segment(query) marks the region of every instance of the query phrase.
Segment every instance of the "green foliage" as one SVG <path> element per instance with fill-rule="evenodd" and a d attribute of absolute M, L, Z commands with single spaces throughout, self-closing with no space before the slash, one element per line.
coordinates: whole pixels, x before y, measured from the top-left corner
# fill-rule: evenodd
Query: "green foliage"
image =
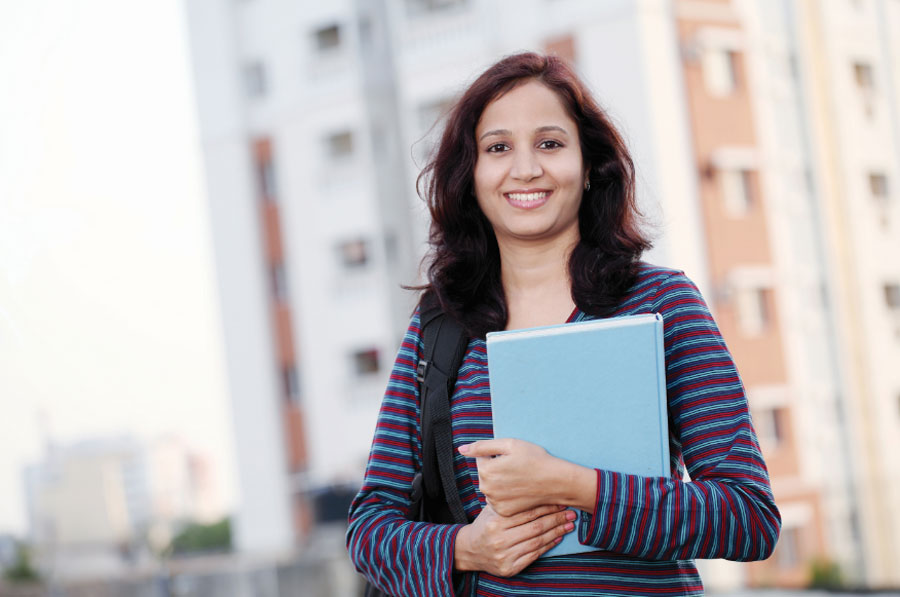
<path fill-rule="evenodd" d="M 813 589 L 824 589 L 828 590 L 837 589 L 844 587 L 844 580 L 840 568 L 837 563 L 831 561 L 826 559 L 817 559 L 812 562 L 811 567 L 810 583 L 808 588 Z"/>
<path fill-rule="evenodd" d="M 27 548 L 22 544 L 17 545 L 17 552 L 16 559 L 13 565 L 5 570 L 3 575 L 6 580 L 12 583 L 31 583 L 39 581 L 40 577 L 38 573 L 32 566 L 30 559 L 30 554 Z"/>
<path fill-rule="evenodd" d="M 229 517 L 211 525 L 190 524 L 174 537 L 167 551 L 172 554 L 184 554 L 217 551 L 229 551 L 231 547 L 231 527 Z"/>

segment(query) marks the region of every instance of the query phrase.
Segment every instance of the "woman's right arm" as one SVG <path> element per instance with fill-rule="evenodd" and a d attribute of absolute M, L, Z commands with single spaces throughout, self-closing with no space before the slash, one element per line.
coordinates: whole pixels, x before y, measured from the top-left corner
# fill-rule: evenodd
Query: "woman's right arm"
<path fill-rule="evenodd" d="M 420 465 L 420 453 L 418 389 L 415 373 L 421 352 L 418 310 L 411 321 L 394 364 L 379 414 L 362 488 L 350 507 L 347 540 L 349 555 L 356 568 L 378 587 L 392 595 L 440 596 L 453 595 L 453 558 L 456 537 L 463 525 L 444 525 L 409 521 L 411 483 Z"/>
<path fill-rule="evenodd" d="M 410 494 L 413 477 L 421 465 L 421 440 L 419 430 L 419 392 L 415 372 L 423 351 L 417 311 L 413 317 L 396 358 L 379 414 L 362 488 L 350 507 L 347 547 L 355 567 L 380 589 L 396 596 L 453 595 L 453 570 L 484 570 L 502 576 L 515 574 L 558 542 L 558 538 L 574 528 L 569 512 L 553 505 L 540 507 L 513 517 L 501 517 L 486 506 L 470 525 L 446 525 L 411 521 L 407 518 L 411 508 Z"/>

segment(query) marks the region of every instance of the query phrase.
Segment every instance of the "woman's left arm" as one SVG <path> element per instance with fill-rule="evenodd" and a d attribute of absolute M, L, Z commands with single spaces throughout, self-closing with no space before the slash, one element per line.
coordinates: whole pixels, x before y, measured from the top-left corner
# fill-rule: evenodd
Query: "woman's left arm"
<path fill-rule="evenodd" d="M 669 416 L 673 441 L 680 447 L 692 481 L 684 482 L 676 473 L 671 477 L 644 477 L 602 470 L 593 471 L 550 457 L 540 447 L 512 440 L 495 440 L 473 444 L 466 455 L 478 456 L 482 490 L 498 513 L 514 511 L 536 487 L 544 487 L 540 502 L 555 497 L 560 504 L 577 507 L 589 514 L 581 519 L 579 541 L 599 549 L 655 560 L 718 558 L 745 561 L 766 559 L 773 551 L 782 523 L 771 491 L 767 470 L 752 426 L 745 393 L 733 361 L 698 289 L 681 273 L 662 280 L 653 309 L 664 317 Z M 511 479 L 519 479 L 523 485 L 534 479 L 529 489 L 511 487 Z M 507 454 L 510 458 L 488 459 L 490 453 Z"/>

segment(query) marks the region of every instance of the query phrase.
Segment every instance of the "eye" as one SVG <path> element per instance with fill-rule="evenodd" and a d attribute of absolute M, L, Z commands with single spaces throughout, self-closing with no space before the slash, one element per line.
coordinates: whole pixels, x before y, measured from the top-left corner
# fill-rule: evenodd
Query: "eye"
<path fill-rule="evenodd" d="M 549 139 L 543 141 L 539 143 L 538 147 L 542 149 L 555 149 L 563 147 L 563 145 L 557 141 Z"/>
<path fill-rule="evenodd" d="M 498 153 L 506 151 L 510 148 L 504 143 L 496 143 L 487 147 L 486 150 L 489 153 Z"/>

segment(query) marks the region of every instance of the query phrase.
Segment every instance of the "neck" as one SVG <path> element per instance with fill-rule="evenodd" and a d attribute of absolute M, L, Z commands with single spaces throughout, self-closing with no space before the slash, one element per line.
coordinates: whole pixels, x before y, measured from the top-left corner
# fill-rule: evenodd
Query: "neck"
<path fill-rule="evenodd" d="M 532 241 L 523 243 L 512 240 L 498 241 L 501 260 L 501 279 L 509 313 L 508 329 L 564 322 L 574 307 L 571 295 L 571 282 L 568 270 L 568 259 L 579 238 L 562 240 L 557 239 L 536 243 Z"/>
<path fill-rule="evenodd" d="M 518 243 L 514 241 L 498 242 L 501 260 L 501 278 L 504 289 L 508 296 L 562 283 L 569 287 L 568 258 L 577 241 L 561 245 L 557 241 L 539 244 L 531 243 Z"/>

